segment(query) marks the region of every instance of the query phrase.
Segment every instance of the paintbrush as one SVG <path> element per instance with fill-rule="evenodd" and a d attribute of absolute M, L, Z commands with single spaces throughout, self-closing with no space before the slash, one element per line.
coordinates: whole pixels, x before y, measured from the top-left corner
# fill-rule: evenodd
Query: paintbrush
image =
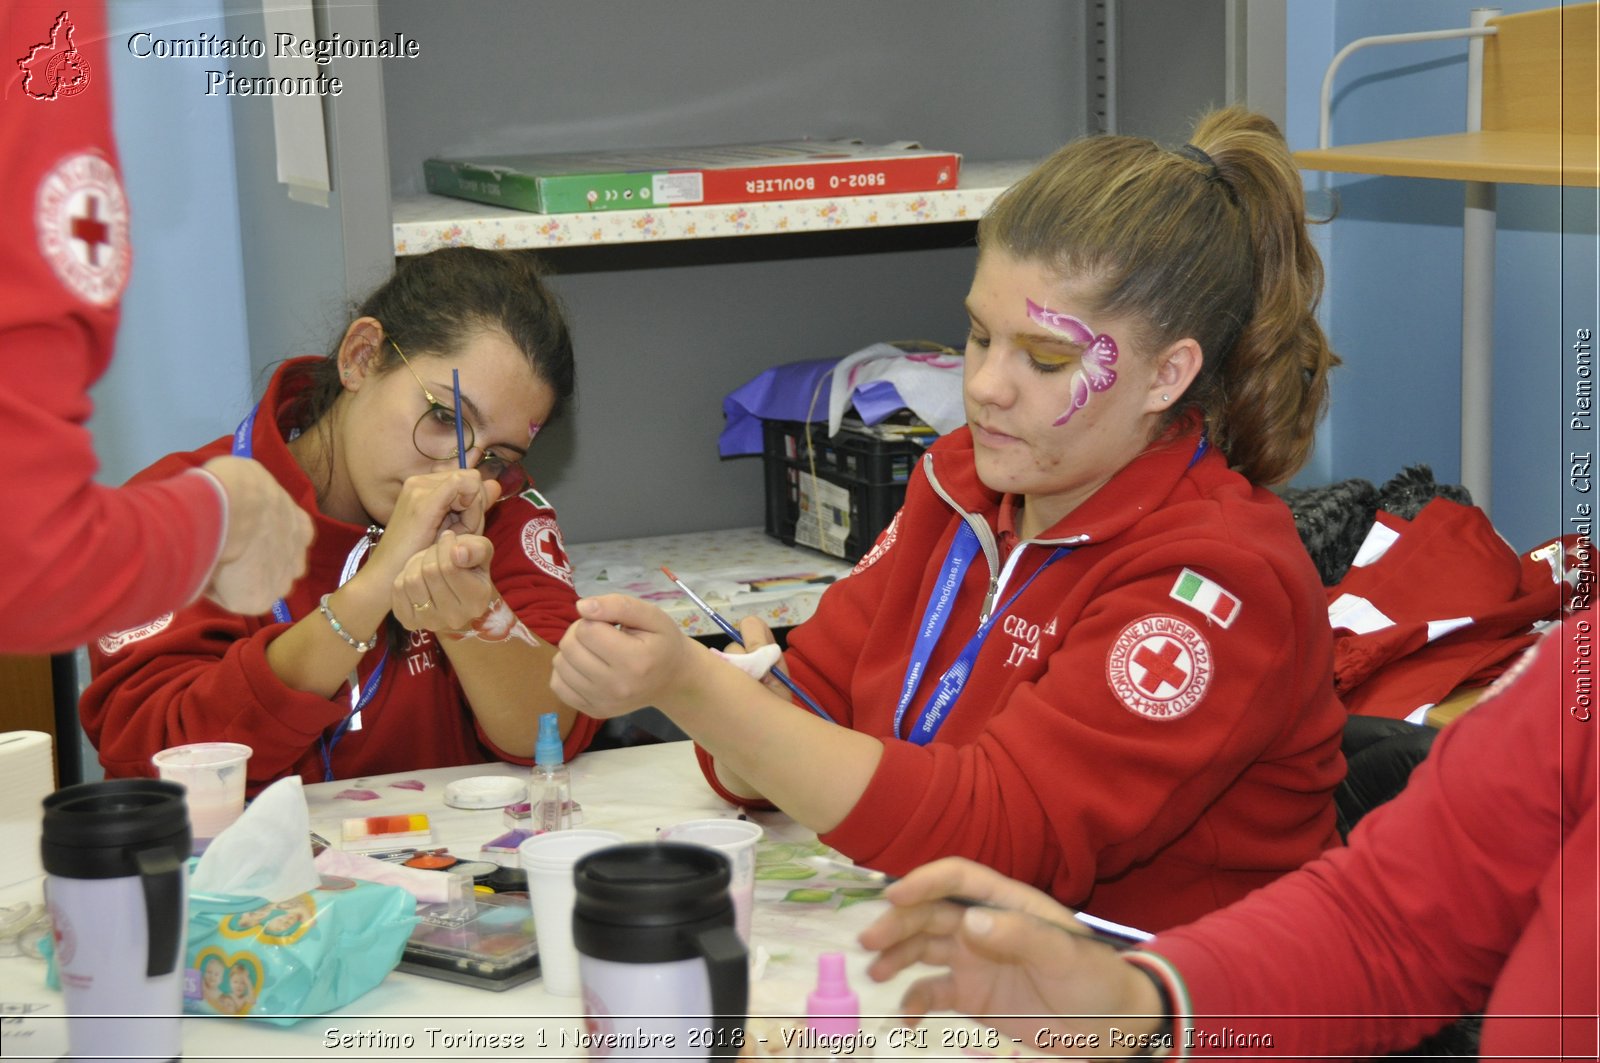
<path fill-rule="evenodd" d="M 461 403 L 461 394 L 459 380 L 459 369 L 452 369 L 454 413 L 454 422 L 457 441 L 457 456 L 459 468 L 463 470 L 468 468 L 467 464 Z"/>
<path fill-rule="evenodd" d="M 661 571 L 681 590 L 728 636 L 739 646 L 745 646 L 745 641 L 737 629 L 684 583 L 667 566 L 661 566 Z M 769 673 L 802 701 L 814 714 L 831 723 L 837 723 L 834 719 L 792 681 L 780 668 L 774 666 Z"/>
<path fill-rule="evenodd" d="M 1150 940 L 1155 936 L 1151 933 L 1094 916 L 1085 912 L 1073 911 L 1072 915 L 1078 926 L 1071 927 L 1027 913 L 1022 913 L 1070 934 L 1091 939 L 1119 950 L 1126 950 Z M 850 872 L 869 889 L 885 889 L 899 878 L 876 870 L 861 867 L 823 855 L 812 855 L 803 859 L 818 869 Z M 991 909 L 1001 911 L 1017 911 L 1006 906 L 958 895 L 939 898 L 944 901 L 962 907 Z"/>

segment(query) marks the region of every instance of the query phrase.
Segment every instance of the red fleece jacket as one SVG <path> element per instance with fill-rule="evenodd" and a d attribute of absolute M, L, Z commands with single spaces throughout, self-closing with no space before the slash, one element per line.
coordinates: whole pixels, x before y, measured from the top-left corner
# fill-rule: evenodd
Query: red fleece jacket
<path fill-rule="evenodd" d="M 240 618 L 203 601 L 135 629 L 106 636 L 90 649 L 95 678 L 79 702 L 83 724 L 109 776 L 151 775 L 150 755 L 169 745 L 203 741 L 237 741 L 253 747 L 248 774 L 251 791 L 294 771 L 309 783 L 324 780 L 323 743 L 350 711 L 349 689 L 343 688 L 331 699 L 286 687 L 266 661 L 267 646 L 288 627 L 270 616 Z M 400 653 L 390 653 L 376 694 L 362 712 L 362 729 L 347 731 L 331 749 L 334 778 L 500 760 L 527 762 L 494 747 L 476 724 L 450 664 L 431 633 L 417 631 Z M 576 616 L 571 574 L 553 509 L 532 489 L 491 509 L 484 533 L 495 545 L 491 574 L 503 598 L 537 637 L 554 645 Z M 253 453 L 313 518 L 316 527 L 306 574 L 285 598 L 294 621 L 316 612 L 320 596 L 337 588 L 344 562 L 366 529 L 328 518 L 316 510 L 316 490 L 289 452 L 275 417 L 257 416 L 252 435 Z M 262 411 L 282 410 L 307 380 L 298 370 L 315 359 L 299 359 L 280 366 L 260 404 Z M 231 436 L 197 451 L 167 456 L 134 479 L 158 478 L 230 452 Z M 564 744 L 569 758 L 587 746 L 600 722 L 580 714 Z M 381 644 L 359 663 L 363 686 L 387 651 Z"/>
<path fill-rule="evenodd" d="M 1152 928 L 1179 924 L 1227 903 L 1318 855 L 1337 840 L 1331 794 L 1345 770 L 1339 746 L 1345 714 L 1332 686 L 1332 642 L 1322 587 L 1283 502 L 1234 473 L 1215 449 L 1197 455 L 1197 432 L 1153 445 L 1061 523 L 1000 559 L 995 534 L 1002 499 L 976 477 L 970 433 L 963 428 L 939 440 L 924 457 L 895 520 L 851 575 L 826 591 L 814 616 L 791 632 L 786 659 L 793 678 L 843 724 L 884 739 L 885 753 L 860 802 L 824 841 L 860 862 L 897 874 L 944 854 L 968 856 L 1106 917 Z M 911 722 L 977 625 L 988 594 L 1003 603 L 1062 545 L 1072 550 L 1042 571 L 992 627 L 960 698 L 928 746 L 896 738 L 894 717 L 919 627 L 959 523 L 973 527 L 983 547 L 956 591 L 951 617 L 905 719 Z"/>

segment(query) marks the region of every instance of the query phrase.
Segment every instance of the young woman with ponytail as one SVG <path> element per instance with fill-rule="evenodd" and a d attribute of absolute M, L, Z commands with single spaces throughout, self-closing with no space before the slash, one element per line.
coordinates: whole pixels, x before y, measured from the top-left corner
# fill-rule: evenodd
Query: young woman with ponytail
<path fill-rule="evenodd" d="M 1332 642 L 1322 588 L 1286 508 L 1269 490 L 1305 461 L 1335 359 L 1314 319 L 1321 267 L 1306 235 L 1300 181 L 1281 136 L 1267 119 L 1233 109 L 1207 116 L 1181 149 L 1130 137 L 1096 136 L 1067 145 L 1001 197 L 980 224 L 963 385 L 968 424 L 934 443 L 911 481 L 903 510 L 849 577 L 829 588 L 814 617 L 791 632 L 783 665 L 838 727 L 692 643 L 656 608 L 619 595 L 583 600 L 554 665 L 554 692 L 581 711 L 603 717 L 654 704 L 696 740 L 710 785 L 737 803 L 772 802 L 858 862 L 900 875 L 937 856 L 965 855 L 1102 916 L 1155 929 L 1181 923 L 1240 897 L 1337 843 L 1330 793 L 1344 772 L 1339 748 L 1344 712 L 1332 689 Z M 759 623 L 746 622 L 747 651 L 772 640 Z"/>

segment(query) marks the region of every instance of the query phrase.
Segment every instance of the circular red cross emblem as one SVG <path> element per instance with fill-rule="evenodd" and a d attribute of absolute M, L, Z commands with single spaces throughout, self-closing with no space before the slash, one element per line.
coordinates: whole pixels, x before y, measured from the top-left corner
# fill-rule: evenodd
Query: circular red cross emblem
<path fill-rule="evenodd" d="M 1107 655 L 1107 681 L 1120 702 L 1132 712 L 1157 720 L 1175 719 L 1190 713 L 1203 697 L 1213 676 L 1210 646 L 1199 630 L 1181 619 L 1166 615 L 1149 615 L 1124 627 Z"/>
<path fill-rule="evenodd" d="M 523 548 L 530 560 L 542 571 L 570 585 L 574 584 L 569 559 L 564 547 L 559 528 L 554 519 L 544 516 L 537 516 L 530 519 L 524 526 L 521 537 Z"/>
<path fill-rule="evenodd" d="M 36 193 L 34 215 L 40 250 L 62 283 L 82 300 L 100 306 L 111 306 L 120 296 L 128 279 L 130 260 L 127 205 L 117 172 L 106 158 L 90 151 L 66 158 L 41 180 Z"/>

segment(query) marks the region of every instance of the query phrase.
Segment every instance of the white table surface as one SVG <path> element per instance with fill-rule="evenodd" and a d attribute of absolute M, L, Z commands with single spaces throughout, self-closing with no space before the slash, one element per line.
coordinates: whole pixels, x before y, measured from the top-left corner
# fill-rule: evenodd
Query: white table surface
<path fill-rule="evenodd" d="M 662 608 L 690 636 L 722 636 L 721 630 L 660 571 L 664 564 L 709 604 L 736 625 L 746 616 L 758 616 L 773 628 L 792 627 L 811 616 L 823 591 L 831 582 L 850 573 L 851 564 L 807 548 L 786 546 L 757 527 L 736 529 L 569 545 L 575 584 L 580 594 L 624 593 L 648 600 Z"/>
<path fill-rule="evenodd" d="M 574 1039 L 583 1028 L 580 998 L 549 995 L 538 979 L 498 993 L 401 972 L 392 972 L 377 988 L 336 1012 L 284 1028 L 232 1017 L 188 1016 L 184 1022 L 184 1059 L 583 1059 Z M 810 868 L 797 858 L 825 850 L 812 833 L 778 812 L 752 815 L 767 831 L 758 851 L 758 880 L 752 934 L 750 1053 L 755 1059 L 792 1058 L 783 1037 L 802 1027 L 806 995 L 814 986 L 818 954 L 844 951 L 852 988 L 860 995 L 864 1030 L 875 1042 L 847 1056 L 852 1059 L 1018 1057 L 1028 1050 L 1007 1038 L 989 1051 L 973 1052 L 969 1045 L 990 1043 L 993 1034 L 964 1019 L 938 1019 L 928 1028 L 926 1049 L 890 1045 L 891 1038 L 904 1037 L 893 1015 L 909 974 L 883 986 L 869 981 L 863 972 L 870 958 L 855 942 L 856 934 L 881 911 L 883 902 L 840 892 L 860 885 Z M 570 764 L 573 796 L 583 807 L 583 826 L 613 828 L 630 841 L 650 840 L 658 828 L 687 819 L 738 814 L 705 785 L 687 741 L 586 753 Z M 312 829 L 336 843 L 343 818 L 419 811 L 429 813 L 438 841 L 463 858 L 506 829 L 501 810 L 466 811 L 445 807 L 442 795 L 447 781 L 479 774 L 526 776 L 526 769 L 499 763 L 380 776 L 306 786 Z M 0 1054 L 7 1059 L 55 1059 L 66 1050 L 62 994 L 45 986 L 42 960 L 0 957 Z M 520 1048 L 468 1051 L 448 1047 L 448 1039 L 475 1036 L 521 1037 Z M 42 880 L 0 889 L 0 903 L 42 899 Z M 366 801 L 339 795 L 362 790 L 379 795 Z M 394 783 L 423 782 L 423 790 L 396 787 Z"/>

